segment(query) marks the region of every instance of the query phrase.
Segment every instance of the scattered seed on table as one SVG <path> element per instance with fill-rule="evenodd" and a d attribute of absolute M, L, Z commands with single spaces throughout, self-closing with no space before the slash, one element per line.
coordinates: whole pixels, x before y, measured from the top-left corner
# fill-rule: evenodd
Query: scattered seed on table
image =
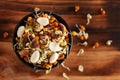
<path fill-rule="evenodd" d="M 65 74 L 63 71 L 62 76 L 68 80 L 70 80 L 66 73 Z"/>
<path fill-rule="evenodd" d="M 4 32 L 3 34 L 3 38 L 7 38 L 9 34 L 7 33 L 9 32 Z"/>
<path fill-rule="evenodd" d="M 108 40 L 106 43 L 107 46 L 110 46 L 112 44 L 112 40 Z"/>
<path fill-rule="evenodd" d="M 100 10 L 102 15 L 105 15 L 106 13 L 106 12 L 102 7 Z"/>
<path fill-rule="evenodd" d="M 75 5 L 74 9 L 75 7 L 75 12 L 78 12 L 80 10 L 80 6 L 79 5 Z"/>
<path fill-rule="evenodd" d="M 95 42 L 93 46 L 93 48 L 95 48 L 99 47 L 100 43 L 99 45 L 99 42 Z"/>
<path fill-rule="evenodd" d="M 78 57 L 80 54 L 84 54 L 84 49 L 80 49 L 77 54 Z"/>
<path fill-rule="evenodd" d="M 92 15 L 91 14 L 87 14 L 87 21 L 86 25 L 89 25 L 91 18 L 92 20 Z"/>
<path fill-rule="evenodd" d="M 83 72 L 84 70 L 84 66 L 83 65 L 79 65 L 78 67 L 78 71 Z"/>

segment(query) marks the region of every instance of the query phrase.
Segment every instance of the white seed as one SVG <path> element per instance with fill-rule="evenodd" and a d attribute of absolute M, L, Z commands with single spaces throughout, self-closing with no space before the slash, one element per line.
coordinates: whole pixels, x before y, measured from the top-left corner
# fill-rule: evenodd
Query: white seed
<path fill-rule="evenodd" d="M 49 24 L 49 22 L 48 18 L 44 17 L 39 17 L 37 20 L 37 21 L 40 25 L 45 26 Z"/>
<path fill-rule="evenodd" d="M 17 34 L 18 37 L 22 37 L 23 34 L 25 30 L 25 27 L 24 26 L 20 26 L 18 29 Z"/>
<path fill-rule="evenodd" d="M 62 76 L 68 80 L 70 80 L 66 73 L 63 72 Z"/>
<path fill-rule="evenodd" d="M 53 63 L 58 59 L 59 55 L 58 53 L 54 53 L 50 58 L 50 63 Z"/>
<path fill-rule="evenodd" d="M 30 60 L 32 63 L 36 63 L 39 59 L 40 55 L 39 51 L 34 51 L 30 58 Z"/>
<path fill-rule="evenodd" d="M 54 52 L 62 50 L 62 48 L 58 45 L 61 43 L 54 42 L 50 42 L 49 46 L 50 50 Z"/>
<path fill-rule="evenodd" d="M 79 65 L 78 67 L 78 71 L 83 72 L 84 70 L 84 69 L 83 65 Z"/>
<path fill-rule="evenodd" d="M 112 40 L 108 40 L 106 43 L 107 46 L 110 46 L 112 42 Z"/>
<path fill-rule="evenodd" d="M 84 53 L 84 49 L 80 49 L 77 54 L 78 57 L 79 55 Z"/>

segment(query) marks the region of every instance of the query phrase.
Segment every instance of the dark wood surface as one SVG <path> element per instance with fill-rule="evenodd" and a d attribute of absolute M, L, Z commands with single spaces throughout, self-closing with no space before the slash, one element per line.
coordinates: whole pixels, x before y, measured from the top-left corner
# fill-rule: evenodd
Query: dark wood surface
<path fill-rule="evenodd" d="M 0 80 L 64 80 L 66 79 L 62 77 L 62 72 L 66 72 L 70 79 L 71 80 L 120 80 L 120 0 L 1 0 L 0 3 Z M 89 46 L 85 47 L 78 45 L 79 41 L 77 38 L 73 38 L 73 44 L 71 52 L 69 56 L 65 61 L 65 65 L 69 66 L 71 70 L 70 72 L 60 66 L 52 70 L 51 73 L 46 75 L 43 71 L 37 72 L 33 69 L 27 66 L 20 61 L 15 54 L 13 50 L 12 43 L 12 39 L 14 30 L 16 25 L 19 21 L 21 19 L 26 15 L 33 11 L 35 7 L 39 7 L 42 10 L 53 12 L 54 12 L 58 14 L 66 20 L 66 21 L 69 25 L 71 29 L 72 30 L 76 30 L 75 25 L 76 24 L 81 24 L 85 25 L 86 23 L 86 14 L 88 13 L 92 14 L 93 18 L 88 26 L 86 26 L 89 34 L 89 40 L 88 38 Z M 100 47 L 95 49 L 92 48 L 92 44 L 97 41 L 100 42 Z M 77 54 L 80 48 L 81 48 L 85 49 L 85 53 L 83 55 L 77 56 Z M 80 11 L 76 13 L 74 12 L 74 8 L 75 4 L 80 5 Z M 114 41 L 113 42 L 111 46 L 109 47 L 105 45 L 105 42 L 110 39 Z M 78 65 L 83 65 L 85 69 L 84 68 L 84 72 L 79 72 L 77 69 Z M 100 11 L 100 8 L 104 8 L 106 11 L 106 15 L 101 15 L 99 11 Z M 8 32 L 9 36 L 7 38 L 3 38 L 3 34 L 4 32 Z"/>

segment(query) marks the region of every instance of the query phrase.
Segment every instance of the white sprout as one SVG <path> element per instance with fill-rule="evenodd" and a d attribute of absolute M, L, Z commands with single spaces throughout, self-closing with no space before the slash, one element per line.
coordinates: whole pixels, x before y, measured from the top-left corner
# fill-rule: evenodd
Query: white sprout
<path fill-rule="evenodd" d="M 88 44 L 88 42 L 86 41 L 82 42 L 84 43 L 79 43 L 76 45 L 80 45 L 87 46 Z"/>
<path fill-rule="evenodd" d="M 62 76 L 68 80 L 70 80 L 66 73 L 63 72 Z"/>
<path fill-rule="evenodd" d="M 79 55 L 84 53 L 84 49 L 80 49 L 77 54 L 78 57 Z"/>
<path fill-rule="evenodd" d="M 61 66 L 69 71 L 70 71 L 70 68 L 64 65 L 64 61 L 62 64 L 61 62 Z"/>
<path fill-rule="evenodd" d="M 37 12 L 41 10 L 39 8 L 35 8 L 34 10 L 37 17 L 38 17 L 38 13 Z"/>
<path fill-rule="evenodd" d="M 91 14 L 87 14 L 87 21 L 86 25 L 88 25 L 89 24 L 91 19 L 92 19 L 92 15 Z"/>

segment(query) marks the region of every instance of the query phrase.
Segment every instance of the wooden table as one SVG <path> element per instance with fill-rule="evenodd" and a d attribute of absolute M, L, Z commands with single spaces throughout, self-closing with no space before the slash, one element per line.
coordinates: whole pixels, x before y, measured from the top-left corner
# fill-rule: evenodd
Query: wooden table
<path fill-rule="evenodd" d="M 57 0 L 7 0 L 1 0 L 0 3 L 0 80 L 64 80 L 66 79 L 62 77 L 62 73 L 64 72 L 69 76 L 70 80 L 120 80 L 120 1 L 118 0 L 115 1 L 111 0 L 61 0 L 63 1 Z M 80 24 L 85 25 L 89 34 L 88 45 L 87 47 L 82 46 L 80 45 L 76 45 L 80 42 L 79 41 L 78 39 L 74 37 L 73 40 L 73 44 L 71 52 L 68 58 L 66 59 L 65 64 L 66 65 L 70 67 L 71 71 L 68 71 L 60 66 L 52 70 L 51 73 L 46 75 L 43 71 L 37 72 L 33 69 L 27 66 L 18 59 L 13 50 L 12 44 L 12 40 L 14 29 L 15 28 L 17 23 L 26 15 L 33 11 L 34 7 L 38 7 L 42 10 L 51 11 L 51 12 L 55 12 L 65 19 L 66 21 L 69 25 L 72 31 L 73 30 L 78 30 L 75 28 L 75 24 Z M 86 16 L 89 12 L 93 17 L 89 25 L 86 26 Z M 92 48 L 92 44 L 97 41 L 100 43 L 100 47 L 99 47 L 95 49 Z M 77 54 L 80 48 L 82 48 L 86 51 L 83 55 L 77 56 Z M 79 64 L 84 66 L 84 71 L 80 73 L 77 69 Z M 111 39 L 113 41 L 112 45 L 108 47 L 108 46 L 105 45 L 106 41 Z M 74 7 L 76 4 L 80 6 L 80 10 L 76 13 L 74 11 Z M 104 8 L 106 10 L 106 14 L 101 16 L 100 12 L 100 8 Z M 4 32 L 8 32 L 9 36 L 7 38 L 3 38 L 3 34 Z"/>

